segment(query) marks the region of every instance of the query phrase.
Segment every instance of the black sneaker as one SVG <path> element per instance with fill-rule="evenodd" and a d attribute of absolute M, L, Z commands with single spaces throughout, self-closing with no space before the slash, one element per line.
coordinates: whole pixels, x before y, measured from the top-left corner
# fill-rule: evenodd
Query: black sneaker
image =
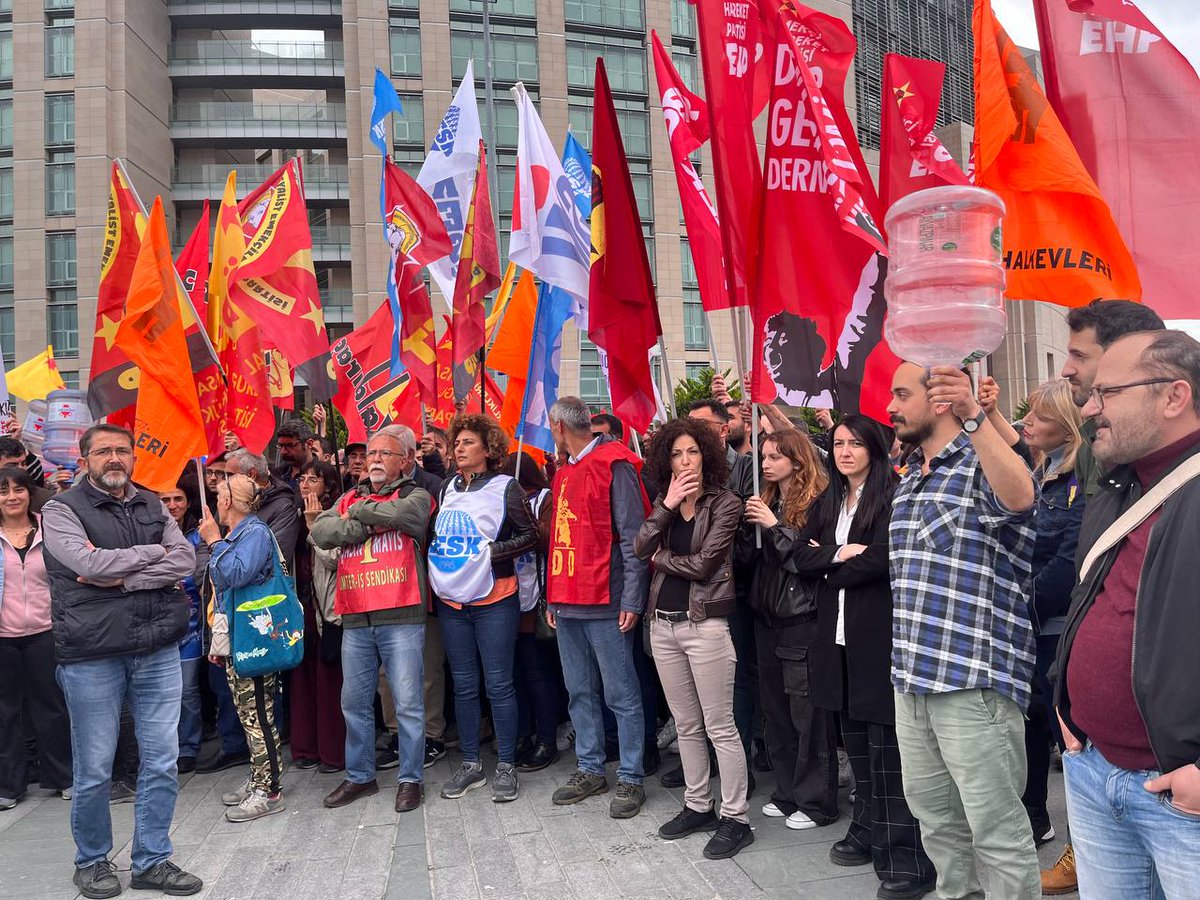
<path fill-rule="evenodd" d="M 1035 846 L 1041 846 L 1054 840 L 1056 834 L 1047 812 L 1041 811 L 1028 811 L 1032 829 Z"/>
<path fill-rule="evenodd" d="M 118 896 L 121 891 L 121 886 L 116 874 L 116 867 L 106 859 L 91 865 L 76 869 L 73 878 L 73 882 L 79 889 L 81 894 L 87 898 L 110 898 Z"/>
<path fill-rule="evenodd" d="M 430 768 L 442 759 L 446 757 L 447 753 L 445 746 L 442 742 L 426 737 L 423 768 Z"/>
<path fill-rule="evenodd" d="M 393 769 L 399 767 L 399 755 L 395 750 L 387 749 L 378 752 L 376 760 L 376 769 L 379 770 Z"/>
<path fill-rule="evenodd" d="M 753 831 L 749 825 L 727 818 L 721 818 L 716 832 L 706 845 L 703 852 L 705 858 L 714 860 L 727 859 L 737 855 L 740 851 L 754 842 Z"/>
<path fill-rule="evenodd" d="M 676 789 L 684 786 L 685 780 L 683 766 L 679 765 L 678 767 L 667 771 L 659 776 L 660 784 L 665 788 L 672 789 Z"/>
<path fill-rule="evenodd" d="M 133 874 L 130 885 L 133 890 L 157 890 L 171 896 L 184 896 L 197 893 L 204 887 L 201 879 L 184 871 L 169 861 L 163 861 L 140 874 Z"/>
<path fill-rule="evenodd" d="M 658 833 L 661 838 L 668 840 L 678 839 L 700 831 L 712 831 L 718 827 L 718 819 L 712 809 L 703 812 L 699 812 L 685 806 L 674 818 L 660 827 Z"/>

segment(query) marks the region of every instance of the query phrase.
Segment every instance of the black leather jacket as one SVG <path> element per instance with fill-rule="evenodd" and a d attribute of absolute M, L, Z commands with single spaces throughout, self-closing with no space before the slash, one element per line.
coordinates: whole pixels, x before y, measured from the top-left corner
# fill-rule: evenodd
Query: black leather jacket
<path fill-rule="evenodd" d="M 806 546 L 813 530 L 807 527 L 798 529 L 783 524 L 782 504 L 777 500 L 772 509 L 779 521 L 774 527 L 762 529 L 762 549 L 756 549 L 755 526 L 744 522 L 738 544 L 738 558 L 744 565 L 753 564 L 753 578 L 748 597 L 749 605 L 759 619 L 772 626 L 789 624 L 799 619 L 815 618 L 817 609 L 816 594 L 816 577 L 801 573 L 796 564 L 796 551 Z"/>

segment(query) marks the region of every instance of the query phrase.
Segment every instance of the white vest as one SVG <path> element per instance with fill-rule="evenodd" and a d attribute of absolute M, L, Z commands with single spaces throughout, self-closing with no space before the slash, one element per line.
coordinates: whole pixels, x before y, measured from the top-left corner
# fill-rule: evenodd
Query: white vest
<path fill-rule="evenodd" d="M 518 582 L 521 612 L 528 612 L 536 608 L 541 595 L 544 590 L 543 573 L 539 571 L 539 558 L 541 551 L 536 548 L 521 555 L 514 560 L 514 568 Z M 526 501 L 529 508 L 531 517 L 536 525 L 541 507 L 550 496 L 550 490 L 544 488 L 531 500 Z"/>
<path fill-rule="evenodd" d="M 447 484 L 437 512 L 434 528 L 435 535 L 428 553 L 429 579 L 434 592 L 439 598 L 461 604 L 468 604 L 486 597 L 495 585 L 491 557 L 491 543 L 496 540 L 505 519 L 505 493 L 512 478 L 504 475 L 495 475 L 477 490 L 459 491 L 456 486 L 459 479 L 455 478 Z"/>

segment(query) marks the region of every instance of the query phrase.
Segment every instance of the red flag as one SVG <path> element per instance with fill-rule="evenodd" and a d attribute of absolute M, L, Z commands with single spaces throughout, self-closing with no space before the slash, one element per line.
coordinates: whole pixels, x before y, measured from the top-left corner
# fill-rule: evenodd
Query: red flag
<path fill-rule="evenodd" d="M 719 111 L 712 123 L 712 151 L 730 305 L 748 306 L 753 292 L 750 283 L 757 269 L 759 215 L 758 210 L 762 188 L 761 168 L 753 124 L 766 102 L 773 54 L 765 45 L 760 25 L 760 0 L 740 0 L 736 2 L 694 0 L 697 9 L 698 39 L 702 59 L 705 94 L 713 110 Z"/>
<path fill-rule="evenodd" d="M 651 272 L 642 233 L 640 217 L 602 56 L 596 59 L 592 145 L 592 259 L 590 275 L 588 338 L 608 354 L 610 389 L 614 408 L 640 432 L 646 432 L 657 410 L 648 354 L 662 332 Z"/>
<path fill-rule="evenodd" d="M 421 407 L 412 381 L 406 371 L 393 378 L 390 373 L 390 345 L 395 326 L 389 302 L 384 301 L 364 325 L 335 342 L 330 351 L 339 389 L 332 400 L 347 423 L 348 439 L 353 442 L 365 442 L 369 436 L 388 424 L 399 422 L 420 430 Z"/>
<path fill-rule="evenodd" d="M 704 309 L 710 312 L 731 307 L 726 276 L 719 218 L 716 210 L 690 157 L 709 137 L 709 120 L 707 104 L 684 85 L 656 32 L 652 31 L 654 62 L 660 99 L 669 139 L 688 242 L 697 277 L 701 301 Z"/>
<path fill-rule="evenodd" d="M 1200 79 L 1191 64 L 1130 0 L 1035 0 L 1047 95 L 1087 169 L 1095 179 L 1132 254 L 1144 291 L 1144 300 L 1166 320 L 1199 319 L 1190 272 L 1200 255 L 1200 180 Z"/>
<path fill-rule="evenodd" d="M 400 360 L 418 385 L 422 402 L 431 407 L 437 406 L 437 368 L 435 332 L 431 301 L 420 274 L 420 268 L 451 253 L 452 244 L 433 200 L 415 180 L 387 158 L 384 162 L 386 212 L 385 231 L 392 249 L 395 284 L 402 320 L 400 324 Z"/>
<path fill-rule="evenodd" d="M 209 271 L 210 215 L 209 202 L 206 198 L 198 222 L 175 263 L 175 269 L 201 322 L 205 321 L 207 314 L 206 292 Z M 215 363 L 195 374 L 196 388 L 203 418 L 209 456 L 224 450 L 224 408 L 225 402 L 224 383 L 219 366 Z"/>
<path fill-rule="evenodd" d="M 885 262 L 877 252 L 882 245 L 875 212 L 878 202 L 843 101 L 845 82 L 855 50 L 855 39 L 844 21 L 789 1 L 779 8 L 764 11 L 764 28 L 776 37 L 762 212 L 762 247 L 756 284 L 753 398 L 760 403 L 779 398 L 793 406 L 833 407 L 884 419 L 894 359 L 883 340 Z M 819 89 L 813 70 L 823 73 Z"/>
<path fill-rule="evenodd" d="M 456 374 L 456 396 L 461 399 L 470 388 L 458 372 L 465 372 L 467 361 L 476 359 L 485 342 L 486 296 L 501 284 L 500 266 L 489 189 L 485 147 L 481 139 L 473 194 L 463 235 L 453 303 L 452 341 Z"/>
<path fill-rule="evenodd" d="M 889 53 L 885 58 L 882 110 L 880 189 L 883 211 L 889 209 L 896 201 L 913 192 L 946 184 L 967 185 L 969 180 L 933 132 L 940 104 L 945 68 L 944 63 Z"/>
<path fill-rule="evenodd" d="M 451 331 L 448 318 L 445 331 L 436 348 L 437 364 L 437 404 L 426 408 L 430 424 L 446 429 L 461 404 L 464 412 L 477 413 L 482 410 L 478 378 L 472 383 L 462 403 L 456 402 L 454 392 Z M 487 414 L 499 422 L 502 414 L 504 393 L 490 376 L 486 375 Z"/>

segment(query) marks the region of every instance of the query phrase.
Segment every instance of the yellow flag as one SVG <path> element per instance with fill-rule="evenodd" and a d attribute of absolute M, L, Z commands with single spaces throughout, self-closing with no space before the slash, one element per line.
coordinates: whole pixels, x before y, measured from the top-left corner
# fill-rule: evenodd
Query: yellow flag
<path fill-rule="evenodd" d="M 27 361 L 18 365 L 7 374 L 8 391 L 26 402 L 36 399 L 44 399 L 50 391 L 66 388 L 59 372 L 54 358 L 52 346 L 47 346 L 46 350 Z"/>
<path fill-rule="evenodd" d="M 207 330 L 214 347 L 220 352 L 223 348 L 222 337 L 223 309 L 228 297 L 230 287 L 236 280 L 236 273 L 245 248 L 245 239 L 237 209 L 236 188 L 236 169 L 229 173 L 218 215 L 212 249 L 212 264 L 210 268 L 208 285 Z"/>

